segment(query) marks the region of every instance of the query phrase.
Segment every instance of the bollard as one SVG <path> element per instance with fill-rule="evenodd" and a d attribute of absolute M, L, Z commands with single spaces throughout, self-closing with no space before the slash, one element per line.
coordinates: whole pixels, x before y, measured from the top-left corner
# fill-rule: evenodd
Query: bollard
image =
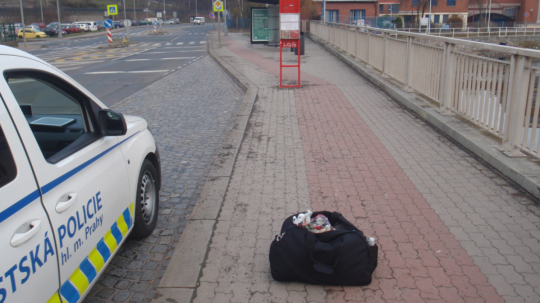
<path fill-rule="evenodd" d="M 112 39 L 111 29 L 109 28 L 107 28 L 107 32 L 108 40 L 109 44 L 112 44 L 113 40 Z"/>
<path fill-rule="evenodd" d="M 154 27 L 154 34 L 157 34 L 157 28 L 155 24 Z"/>

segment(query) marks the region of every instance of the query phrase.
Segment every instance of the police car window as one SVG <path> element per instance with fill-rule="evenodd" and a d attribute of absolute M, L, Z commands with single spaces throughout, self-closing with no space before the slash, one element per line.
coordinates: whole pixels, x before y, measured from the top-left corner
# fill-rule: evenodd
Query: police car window
<path fill-rule="evenodd" d="M 85 142 L 90 138 L 84 136 L 93 129 L 90 125 L 90 121 L 87 118 L 86 111 L 81 101 L 75 98 L 59 87 L 38 77 L 24 76 L 17 75 L 12 77 L 7 77 L 8 83 L 34 135 L 43 155 L 48 162 L 55 163 L 77 150 L 82 146 L 86 146 Z"/>
<path fill-rule="evenodd" d="M 0 126 L 0 188 L 14 180 L 17 174 L 16 164 L 14 160 L 6 138 L 3 132 L 1 125 Z"/>

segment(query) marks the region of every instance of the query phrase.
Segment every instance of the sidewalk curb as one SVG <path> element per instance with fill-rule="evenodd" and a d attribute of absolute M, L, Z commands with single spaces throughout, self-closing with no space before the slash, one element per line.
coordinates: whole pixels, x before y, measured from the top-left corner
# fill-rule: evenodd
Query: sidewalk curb
<path fill-rule="evenodd" d="M 245 91 L 245 95 L 239 108 L 232 126 L 224 141 L 222 149 L 212 168 L 211 172 L 179 241 L 175 248 L 169 264 L 158 287 L 153 303 L 178 302 L 192 302 L 196 296 L 196 289 L 206 261 L 211 242 L 224 199 L 226 195 L 235 162 L 252 112 L 253 106 L 257 98 L 258 87 L 215 52 L 210 36 L 207 37 L 207 49 L 209 54 L 222 69 Z"/>
<path fill-rule="evenodd" d="M 342 53 L 335 48 L 308 34 L 308 37 L 314 42 L 320 45 L 369 81 L 384 91 L 390 96 L 409 109 L 415 112 L 425 120 L 450 137 L 500 172 L 505 176 L 520 186 L 535 198 L 540 199 L 540 166 L 537 160 L 533 156 L 529 156 L 522 158 L 509 158 L 497 149 L 500 144 L 493 136 L 478 127 L 474 126 L 468 121 L 456 115 L 450 116 L 445 116 L 438 113 L 438 106 L 423 106 L 414 100 L 419 100 L 419 96 L 415 93 L 408 93 L 402 90 L 398 85 L 383 78 L 375 72 L 364 66 L 349 56 Z"/>

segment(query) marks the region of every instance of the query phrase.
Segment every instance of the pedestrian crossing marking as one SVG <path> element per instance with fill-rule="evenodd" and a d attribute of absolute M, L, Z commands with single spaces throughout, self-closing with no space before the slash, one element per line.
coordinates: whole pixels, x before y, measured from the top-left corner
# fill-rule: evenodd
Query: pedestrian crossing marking
<path fill-rule="evenodd" d="M 99 58 L 99 56 L 92 56 L 89 58 L 96 59 L 94 58 Z"/>
<path fill-rule="evenodd" d="M 114 57 L 116 55 L 105 55 L 108 57 Z"/>
<path fill-rule="evenodd" d="M 194 44 L 194 42 L 189 42 L 189 44 Z"/>
<path fill-rule="evenodd" d="M 175 45 L 183 45 L 184 42 L 180 42 Z"/>
<path fill-rule="evenodd" d="M 205 44 L 207 42 L 205 41 L 200 41 L 200 44 Z"/>
<path fill-rule="evenodd" d="M 78 54 L 74 54 L 77 55 L 87 55 L 87 53 L 76 53 Z"/>
<path fill-rule="evenodd" d="M 64 59 L 63 59 L 54 60 L 57 62 L 61 62 L 66 60 Z"/>
<path fill-rule="evenodd" d="M 77 57 L 79 58 L 73 58 L 73 60 L 80 60 L 84 59 L 81 57 Z"/>
<path fill-rule="evenodd" d="M 110 52 L 114 52 L 114 50 L 110 50 L 106 52 L 112 53 Z"/>

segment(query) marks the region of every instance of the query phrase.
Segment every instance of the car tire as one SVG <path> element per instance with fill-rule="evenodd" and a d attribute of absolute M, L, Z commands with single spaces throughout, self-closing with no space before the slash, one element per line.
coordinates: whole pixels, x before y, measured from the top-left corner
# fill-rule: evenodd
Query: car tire
<path fill-rule="evenodd" d="M 141 167 L 137 185 L 137 189 L 135 205 L 135 218 L 133 231 L 130 235 L 134 238 L 144 238 L 150 235 L 154 229 L 157 223 L 159 206 L 159 194 L 157 186 L 157 175 L 156 170 L 152 163 L 147 159 L 145 159 Z"/>

